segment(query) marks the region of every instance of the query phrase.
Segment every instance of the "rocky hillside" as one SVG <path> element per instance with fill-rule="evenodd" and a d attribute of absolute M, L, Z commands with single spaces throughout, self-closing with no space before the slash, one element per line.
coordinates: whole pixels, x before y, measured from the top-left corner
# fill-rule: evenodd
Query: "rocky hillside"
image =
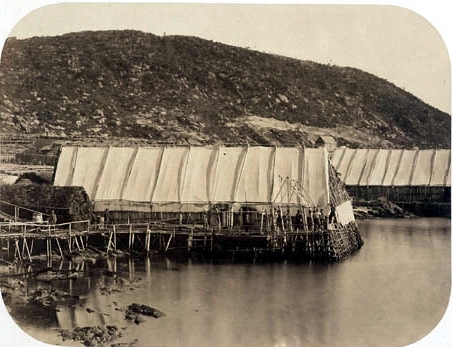
<path fill-rule="evenodd" d="M 150 143 L 169 143 L 212 144 L 216 143 L 255 144 L 310 145 L 321 134 L 330 134 L 336 137 L 339 143 L 359 147 L 450 147 L 451 116 L 426 104 L 414 96 L 386 81 L 368 73 L 352 68 L 325 65 L 267 54 L 192 37 L 178 36 L 161 37 L 137 31 L 101 31 L 73 33 L 55 37 L 38 37 L 22 40 L 9 38 L 3 50 L 0 67 L 0 98 L 1 128 L 4 134 L 22 134 L 55 136 L 71 139 L 85 139 L 111 141 L 122 138 L 133 138 Z"/>

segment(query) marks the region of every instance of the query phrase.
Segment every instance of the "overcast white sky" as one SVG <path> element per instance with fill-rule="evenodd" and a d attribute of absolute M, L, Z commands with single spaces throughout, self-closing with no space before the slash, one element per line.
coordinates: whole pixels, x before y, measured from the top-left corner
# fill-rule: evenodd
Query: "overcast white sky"
<path fill-rule="evenodd" d="M 446 6 L 438 6 L 438 1 L 432 0 L 427 3 L 436 7 L 433 17 L 421 9 L 418 14 L 412 11 L 414 1 L 410 1 L 410 10 L 393 6 L 366 6 L 350 5 L 346 6 L 304 5 L 299 3 L 290 5 L 257 4 L 192 4 L 100 3 L 94 4 L 82 3 L 70 4 L 62 2 L 56 5 L 40 7 L 44 4 L 49 4 L 53 0 L 35 0 L 32 5 L 25 5 L 26 0 L 3 0 L 0 10 L 5 7 L 9 24 L 3 24 L 2 45 L 6 36 L 28 37 L 54 35 L 83 30 L 135 29 L 160 35 L 167 34 L 192 35 L 207 39 L 276 54 L 324 63 L 355 67 L 379 76 L 407 90 L 429 104 L 451 114 L 450 62 L 444 40 L 444 28 L 440 34 L 423 16 L 428 18 L 436 26 L 450 12 Z M 19 8 L 20 16 L 8 16 L 7 12 Z M 26 15 L 33 7 L 38 9 Z M 405 1 L 398 1 L 402 6 Z"/>

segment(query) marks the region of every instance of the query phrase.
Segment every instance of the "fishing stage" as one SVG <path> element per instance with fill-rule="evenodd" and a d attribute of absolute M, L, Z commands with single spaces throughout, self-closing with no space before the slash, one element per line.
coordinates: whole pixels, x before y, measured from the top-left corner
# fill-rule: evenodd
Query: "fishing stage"
<path fill-rule="evenodd" d="M 256 225 L 243 225 L 224 227 L 220 225 L 212 226 L 204 224 L 183 224 L 160 221 L 145 223 L 107 224 L 92 224 L 87 220 L 50 225 L 46 222 L 26 222 L 10 221 L 0 223 L 0 239 L 3 257 L 11 257 L 23 261 L 33 261 L 33 257 L 45 254 L 47 258 L 58 257 L 62 258 L 89 250 L 114 254 L 118 251 L 125 251 L 133 253 L 144 253 L 157 252 L 169 255 L 181 255 L 185 256 L 196 255 L 212 258 L 239 260 L 274 260 L 281 259 L 312 260 L 332 262 L 341 260 L 352 253 L 362 245 L 362 241 L 357 232 L 356 224 L 351 223 L 344 227 L 334 223 L 320 226 L 306 224 L 305 228 L 293 227 L 291 222 L 277 226 L 270 225 L 273 219 L 261 213 L 261 221 Z"/>

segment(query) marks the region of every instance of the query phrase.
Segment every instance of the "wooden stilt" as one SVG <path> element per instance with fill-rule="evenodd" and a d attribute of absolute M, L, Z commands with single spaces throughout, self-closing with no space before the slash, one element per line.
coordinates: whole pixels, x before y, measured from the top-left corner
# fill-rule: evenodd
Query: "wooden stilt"
<path fill-rule="evenodd" d="M 214 239 L 213 233 L 213 229 L 212 232 L 210 236 L 210 249 L 211 253 L 213 249 L 213 237 Z"/>
<path fill-rule="evenodd" d="M 6 249 L 7 251 L 7 255 L 9 258 L 10 250 L 10 241 L 8 238 L 7 243 Z"/>
<path fill-rule="evenodd" d="M 173 234 L 170 234 L 170 236 L 166 245 L 165 249 L 165 253 L 166 253 L 168 249 L 172 239 L 173 238 Z"/>
<path fill-rule="evenodd" d="M 16 239 L 15 242 L 15 248 L 14 257 L 16 257 L 16 252 L 17 254 L 17 256 L 21 261 L 22 259 L 20 251 L 19 243 L 19 239 Z"/>
<path fill-rule="evenodd" d="M 115 241 L 117 241 L 116 236 L 116 227 L 114 224 L 113 226 L 114 242 L 114 249 L 116 249 L 117 242 Z"/>
<path fill-rule="evenodd" d="M 24 242 L 25 246 L 28 256 L 30 262 L 32 262 L 30 251 L 28 247 L 28 242 L 27 244 L 26 238 L 24 238 Z"/>
<path fill-rule="evenodd" d="M 79 237 L 80 241 L 81 249 L 84 250 L 85 250 L 85 248 L 81 234 Z"/>
<path fill-rule="evenodd" d="M 81 249 L 78 242 L 76 235 L 74 238 L 75 243 L 77 247 L 78 251 L 81 251 Z"/>
<path fill-rule="evenodd" d="M 22 244 L 22 254 L 21 252 L 22 258 L 25 258 L 25 247 L 26 241 L 24 240 L 26 240 L 24 236 L 22 240 L 23 241 Z"/>
<path fill-rule="evenodd" d="M 264 214 L 262 211 L 261 215 L 260 228 L 260 233 L 263 234 L 264 217 Z"/>
<path fill-rule="evenodd" d="M 31 241 L 30 250 L 31 255 L 33 253 L 34 243 L 34 239 L 32 239 Z"/>
<path fill-rule="evenodd" d="M 51 251 L 50 238 L 48 238 L 46 239 L 47 253 L 47 258 L 50 258 L 51 256 Z"/>
<path fill-rule="evenodd" d="M 133 245 L 132 236 L 132 225 L 129 225 L 129 251 L 131 250 Z"/>
<path fill-rule="evenodd" d="M 150 238 L 150 230 L 149 226 L 147 226 L 146 231 L 144 246 L 145 249 L 147 253 L 149 252 Z"/>
<path fill-rule="evenodd" d="M 63 258 L 63 254 L 59 241 L 57 237 L 56 240 L 55 238 L 60 254 L 61 258 Z"/>
<path fill-rule="evenodd" d="M 187 243 L 187 250 L 190 252 L 192 248 L 193 244 L 193 229 L 191 229 L 191 231 L 189 235 L 188 234 Z"/>
<path fill-rule="evenodd" d="M 110 232 L 109 239 L 107 247 L 107 255 L 109 252 L 111 243 L 112 243 L 113 232 Z"/>
<path fill-rule="evenodd" d="M 150 249 L 150 231 L 148 228 L 146 238 L 146 245 L 145 245 L 147 253 L 149 253 Z"/>

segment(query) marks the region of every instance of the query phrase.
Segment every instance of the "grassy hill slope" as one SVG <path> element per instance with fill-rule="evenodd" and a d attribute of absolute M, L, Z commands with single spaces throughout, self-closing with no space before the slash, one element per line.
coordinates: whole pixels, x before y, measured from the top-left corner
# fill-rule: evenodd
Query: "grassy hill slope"
<path fill-rule="evenodd" d="M 3 50 L 0 67 L 0 98 L 1 128 L 4 133 L 19 133 L 62 136 L 69 139 L 86 138 L 105 141 L 117 138 L 138 138 L 151 143 L 164 142 L 202 144 L 232 143 L 269 144 L 282 145 L 311 144 L 319 134 L 332 134 L 342 144 L 359 147 L 450 147 L 450 115 L 428 105 L 409 93 L 382 79 L 357 69 L 326 65 L 258 52 L 192 37 L 180 36 L 161 37 L 137 31 L 100 31 L 73 33 L 55 37 L 38 37 L 22 40 L 9 38 Z"/>

